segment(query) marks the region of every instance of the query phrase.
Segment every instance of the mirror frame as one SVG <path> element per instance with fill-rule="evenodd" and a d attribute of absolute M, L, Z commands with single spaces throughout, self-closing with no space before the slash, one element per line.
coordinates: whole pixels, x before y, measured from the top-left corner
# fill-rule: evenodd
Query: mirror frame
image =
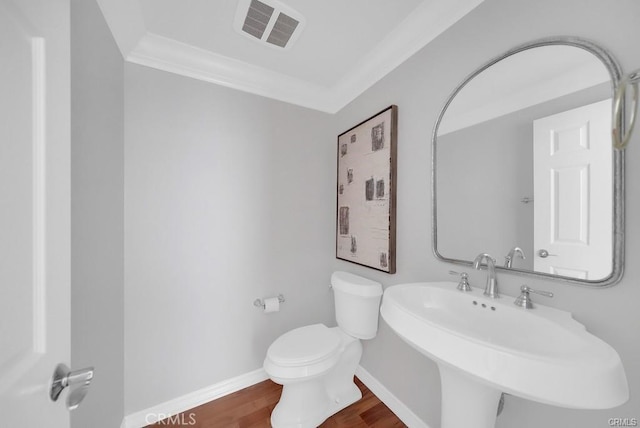
<path fill-rule="evenodd" d="M 492 59 L 467 76 L 449 95 L 436 120 L 432 134 L 431 166 L 432 210 L 432 250 L 437 260 L 467 266 L 472 266 L 472 261 L 445 257 L 439 253 L 437 243 L 437 166 L 436 162 L 437 148 L 437 135 L 440 124 L 449 106 L 458 93 L 475 77 L 496 63 L 520 52 L 539 47 L 559 45 L 576 47 L 587 51 L 600 60 L 607 69 L 611 77 L 612 97 L 616 90 L 622 74 L 620 65 L 608 51 L 587 40 L 569 36 L 557 36 L 537 40 L 520 45 Z M 619 282 L 623 275 L 624 267 L 624 239 L 625 235 L 624 218 L 624 151 L 615 149 L 612 141 L 611 146 L 613 153 L 613 197 L 612 270 L 611 274 L 605 278 L 597 280 L 586 280 L 540 272 L 500 266 L 495 266 L 498 271 L 520 274 L 535 278 L 556 280 L 571 284 L 592 287 L 609 287 Z M 618 126 L 624 136 L 624 111 L 618 117 Z M 623 99 L 622 106 L 626 105 Z"/>

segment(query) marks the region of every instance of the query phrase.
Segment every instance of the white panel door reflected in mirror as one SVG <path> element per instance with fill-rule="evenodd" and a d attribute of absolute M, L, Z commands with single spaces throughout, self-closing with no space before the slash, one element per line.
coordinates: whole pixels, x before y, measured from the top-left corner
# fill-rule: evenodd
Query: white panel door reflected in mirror
<path fill-rule="evenodd" d="M 612 151 L 609 142 L 611 138 L 611 98 L 535 120 L 533 124 L 533 148 L 534 222 L 533 226 L 534 244 L 532 257 L 534 270 L 588 280 L 605 278 L 612 270 L 612 214 L 611 210 L 612 192 Z"/>

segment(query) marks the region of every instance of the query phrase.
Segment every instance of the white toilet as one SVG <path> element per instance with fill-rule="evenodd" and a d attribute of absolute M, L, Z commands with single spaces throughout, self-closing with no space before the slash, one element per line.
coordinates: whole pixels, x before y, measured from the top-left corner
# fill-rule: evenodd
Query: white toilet
<path fill-rule="evenodd" d="M 380 283 L 345 272 L 333 272 L 331 279 L 334 295 L 336 319 L 338 327 L 330 328 L 322 324 L 314 324 L 292 330 L 277 338 L 269 348 L 264 363 L 264 369 L 273 381 L 283 385 L 281 397 L 271 416 L 271 423 L 274 428 L 315 428 L 330 416 L 362 398 L 360 390 L 352 381 L 362 354 L 360 339 L 371 339 L 377 335 L 379 307 L 383 289 Z"/>

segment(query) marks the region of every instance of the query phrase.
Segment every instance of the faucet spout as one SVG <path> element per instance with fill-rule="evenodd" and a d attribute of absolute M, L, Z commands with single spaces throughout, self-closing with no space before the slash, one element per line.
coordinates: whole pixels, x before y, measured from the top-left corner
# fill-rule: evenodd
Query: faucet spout
<path fill-rule="evenodd" d="M 517 255 L 520 259 L 525 260 L 526 258 L 523 251 L 520 247 L 513 247 L 505 257 L 505 265 L 503 265 L 507 268 L 512 268 L 513 258 Z"/>
<path fill-rule="evenodd" d="M 481 268 L 481 264 L 484 260 L 486 262 L 488 275 L 487 274 L 487 279 L 485 289 L 483 294 L 487 296 L 492 298 L 496 298 L 500 297 L 495 273 L 495 265 L 496 261 L 493 257 L 486 253 L 480 253 L 475 259 L 473 263 L 473 267 L 478 270 L 482 269 Z"/>

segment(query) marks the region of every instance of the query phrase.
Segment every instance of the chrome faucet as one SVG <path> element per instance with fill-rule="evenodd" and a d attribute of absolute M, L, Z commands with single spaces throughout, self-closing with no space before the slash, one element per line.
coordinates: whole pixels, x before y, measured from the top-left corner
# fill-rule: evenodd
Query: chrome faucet
<path fill-rule="evenodd" d="M 507 268 L 511 268 L 513 260 L 517 254 L 520 259 L 524 260 L 526 259 L 523 250 L 519 247 L 513 247 L 505 257 L 505 262 L 504 267 Z"/>
<path fill-rule="evenodd" d="M 482 261 L 486 260 L 487 269 L 488 273 L 487 278 L 485 289 L 483 294 L 487 296 L 492 298 L 496 298 L 500 297 L 499 295 L 497 282 L 495 274 L 495 265 L 496 261 L 493 257 L 486 253 L 482 253 L 476 257 L 473 263 L 473 268 L 480 270 Z"/>

